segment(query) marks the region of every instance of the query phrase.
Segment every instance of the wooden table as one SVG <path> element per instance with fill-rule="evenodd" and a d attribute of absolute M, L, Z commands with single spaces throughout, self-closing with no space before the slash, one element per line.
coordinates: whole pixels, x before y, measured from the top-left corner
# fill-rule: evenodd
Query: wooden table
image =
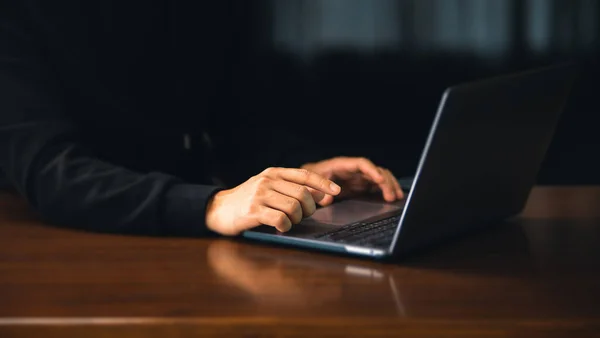
<path fill-rule="evenodd" d="M 224 239 L 162 239 L 95 234 L 49 227 L 39 223 L 18 199 L 5 195 L 0 198 L 0 337 L 160 337 L 301 336 L 485 337 L 600 337 L 600 187 L 540 187 L 535 189 L 521 218 L 498 227 L 394 264 L 265 246 Z"/>

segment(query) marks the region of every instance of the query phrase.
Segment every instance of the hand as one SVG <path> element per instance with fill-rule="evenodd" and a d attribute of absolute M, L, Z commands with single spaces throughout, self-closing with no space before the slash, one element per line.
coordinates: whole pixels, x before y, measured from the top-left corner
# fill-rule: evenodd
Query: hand
<path fill-rule="evenodd" d="M 272 226 L 281 232 L 289 231 L 293 224 L 297 224 L 304 218 L 313 214 L 316 209 L 316 204 L 328 196 L 329 198 L 340 193 L 341 189 L 337 184 L 315 173 L 305 169 L 268 168 L 235 188 L 218 192 L 208 204 L 206 214 L 206 222 L 208 229 L 224 235 L 237 235 L 243 231 L 263 224 Z"/>
<path fill-rule="evenodd" d="M 389 202 L 401 199 L 404 197 L 403 191 L 394 175 L 387 169 L 377 166 L 371 161 L 365 158 L 347 157 L 338 157 L 314 163 L 308 163 L 301 167 L 340 184 L 343 192 L 338 197 L 346 197 L 381 190 L 384 199 Z M 332 195 L 328 195 L 318 202 L 321 206 L 330 205 L 334 199 Z"/>

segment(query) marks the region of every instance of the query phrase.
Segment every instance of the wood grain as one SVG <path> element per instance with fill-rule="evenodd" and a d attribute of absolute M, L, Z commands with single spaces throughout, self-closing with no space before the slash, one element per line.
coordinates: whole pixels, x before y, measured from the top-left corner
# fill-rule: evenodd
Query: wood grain
<path fill-rule="evenodd" d="M 533 192 L 522 216 L 487 231 L 449 243 L 399 262 L 389 263 L 262 245 L 231 239 L 199 239 L 153 238 L 100 234 L 53 227 L 39 222 L 23 201 L 10 195 L 0 196 L 0 337 L 156 337 L 219 336 L 270 337 L 323 336 L 370 337 L 374 336 L 459 337 L 598 337 L 600 322 L 600 187 L 537 187 Z"/>

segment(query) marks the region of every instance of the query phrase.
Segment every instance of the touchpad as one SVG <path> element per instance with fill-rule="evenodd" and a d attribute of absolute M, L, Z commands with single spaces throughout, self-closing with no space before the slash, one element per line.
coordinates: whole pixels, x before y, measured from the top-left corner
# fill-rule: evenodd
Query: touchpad
<path fill-rule="evenodd" d="M 357 200 L 345 200 L 333 204 L 329 206 L 317 209 L 313 215 L 304 219 L 300 224 L 321 223 L 341 226 L 365 220 L 370 218 L 399 210 L 401 207 L 397 205 L 373 202 L 369 202 Z"/>

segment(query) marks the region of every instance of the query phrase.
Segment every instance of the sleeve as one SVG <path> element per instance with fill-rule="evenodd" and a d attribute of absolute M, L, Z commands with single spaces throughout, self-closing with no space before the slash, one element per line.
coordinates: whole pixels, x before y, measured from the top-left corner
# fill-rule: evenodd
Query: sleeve
<path fill-rule="evenodd" d="M 206 204 L 219 187 L 187 184 L 176 178 L 159 173 L 140 174 L 111 163 L 103 162 L 82 146 L 78 136 L 79 130 L 65 116 L 60 93 L 53 90 L 58 87 L 50 74 L 49 69 L 38 56 L 41 54 L 23 21 L 18 21 L 19 11 L 9 2 L 3 2 L 0 10 L 0 170 L 4 172 L 11 185 L 21 194 L 46 222 L 57 225 L 99 232 L 154 235 L 195 236 L 210 234 L 205 225 L 205 214 Z"/>

